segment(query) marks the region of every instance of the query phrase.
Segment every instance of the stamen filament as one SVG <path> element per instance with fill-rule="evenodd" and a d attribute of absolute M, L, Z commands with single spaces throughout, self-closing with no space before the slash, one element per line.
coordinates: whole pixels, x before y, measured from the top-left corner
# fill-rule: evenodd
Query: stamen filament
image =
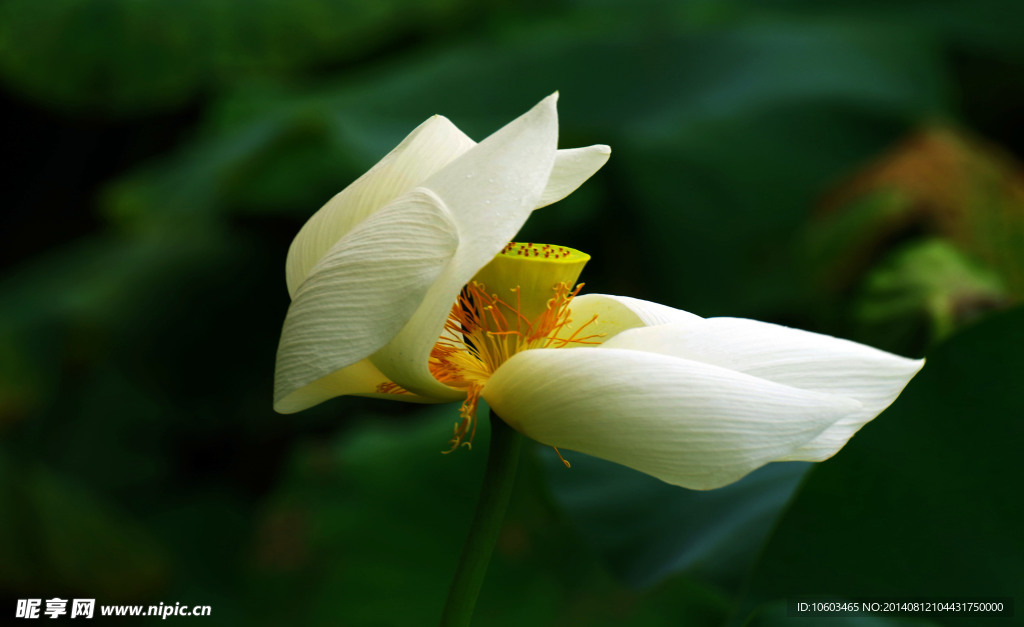
<path fill-rule="evenodd" d="M 552 286 L 552 298 L 547 299 L 545 310 L 532 320 L 521 311 L 522 303 L 520 286 L 509 288 L 514 294 L 514 306 L 478 282 L 470 282 L 460 294 L 444 326 L 442 334 L 430 355 L 429 368 L 436 379 L 452 387 L 465 389 L 467 396 L 460 409 L 460 421 L 455 424 L 447 453 L 463 446 L 470 446 L 476 430 L 476 409 L 484 386 L 492 374 L 515 353 L 534 348 L 564 347 L 571 344 L 596 344 L 596 334 L 581 335 L 581 331 L 596 321 L 596 316 L 566 337 L 558 336 L 571 322 L 571 301 L 580 291 L 582 284 L 572 288 L 563 281 Z"/>
<path fill-rule="evenodd" d="M 570 304 L 583 287 L 582 283 L 572 287 L 589 256 L 569 248 L 535 244 L 517 244 L 512 242 L 459 293 L 430 355 L 428 365 L 431 374 L 439 381 L 451 387 L 465 390 L 466 397 L 459 410 L 460 419 L 454 426 L 447 454 L 463 446 L 471 448 L 477 427 L 476 412 L 484 387 L 491 376 L 501 365 L 518 352 L 538 348 L 561 348 L 572 345 L 594 345 L 602 334 L 584 333 L 597 319 L 597 314 L 563 338 L 563 331 L 572 324 Z M 386 382 L 377 386 L 376 392 L 383 394 L 409 394 L 396 383 Z M 515 295 L 507 301 L 498 296 L 505 289 Z M 555 448 L 556 453 L 568 468 L 568 463 Z"/>

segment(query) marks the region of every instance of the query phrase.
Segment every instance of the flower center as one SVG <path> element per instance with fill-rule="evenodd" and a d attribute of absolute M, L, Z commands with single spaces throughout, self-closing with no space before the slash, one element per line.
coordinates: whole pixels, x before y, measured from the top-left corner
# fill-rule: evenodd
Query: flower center
<path fill-rule="evenodd" d="M 462 445 L 471 446 L 476 426 L 476 410 L 483 387 L 498 367 L 518 352 L 535 348 L 555 348 L 583 344 L 596 344 L 595 334 L 585 335 L 583 331 L 596 320 L 596 315 L 584 324 L 572 328 L 570 303 L 584 284 L 573 286 L 590 256 L 568 247 L 514 242 L 509 244 L 465 286 L 452 308 L 442 334 L 430 354 L 429 369 L 436 379 L 452 387 L 466 389 L 467 396 L 460 410 L 460 422 L 456 423 L 448 453 Z"/>

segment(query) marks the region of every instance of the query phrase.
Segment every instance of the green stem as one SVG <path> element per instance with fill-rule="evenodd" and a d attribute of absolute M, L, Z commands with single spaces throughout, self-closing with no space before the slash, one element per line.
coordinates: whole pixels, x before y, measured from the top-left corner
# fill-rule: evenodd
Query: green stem
<path fill-rule="evenodd" d="M 440 625 L 444 627 L 467 627 L 470 623 L 477 597 L 481 588 L 492 552 L 498 538 L 514 483 L 523 437 L 491 411 L 491 431 L 488 461 L 474 517 L 464 545 L 456 573 L 452 581 Z"/>

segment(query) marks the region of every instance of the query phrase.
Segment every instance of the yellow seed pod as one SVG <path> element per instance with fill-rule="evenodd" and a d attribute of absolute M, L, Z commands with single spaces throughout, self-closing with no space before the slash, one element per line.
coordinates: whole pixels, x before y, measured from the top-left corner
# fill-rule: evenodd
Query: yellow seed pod
<path fill-rule="evenodd" d="M 495 294 L 500 298 L 509 301 L 527 319 L 534 320 L 547 309 L 549 301 L 554 297 L 559 285 L 564 284 L 571 290 L 590 258 L 588 254 L 568 247 L 545 244 L 511 242 L 490 262 L 475 275 L 473 281 L 484 285 L 487 292 Z"/>

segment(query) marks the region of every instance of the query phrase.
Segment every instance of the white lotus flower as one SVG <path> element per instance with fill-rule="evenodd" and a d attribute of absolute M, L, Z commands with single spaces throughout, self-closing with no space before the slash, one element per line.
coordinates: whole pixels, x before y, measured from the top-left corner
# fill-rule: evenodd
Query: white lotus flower
<path fill-rule="evenodd" d="M 674 484 L 703 490 L 723 486 L 770 461 L 826 459 L 839 450 L 857 430 L 886 408 L 923 364 L 852 342 L 751 320 L 701 317 L 651 302 L 599 294 L 578 296 L 573 286 L 589 256 L 569 248 L 509 243 L 534 209 L 562 199 L 600 168 L 611 153 L 605 145 L 558 151 L 555 94 L 477 145 L 441 116 L 428 119 L 373 168 L 326 204 L 300 231 L 289 252 L 286 270 L 292 302 L 283 327 L 277 362 L 274 409 L 283 413 L 297 412 L 335 396 L 350 394 L 419 402 L 464 401 L 451 447 L 472 441 L 477 401 L 482 398 L 513 428 L 542 443 L 594 455 L 629 466 Z"/>

